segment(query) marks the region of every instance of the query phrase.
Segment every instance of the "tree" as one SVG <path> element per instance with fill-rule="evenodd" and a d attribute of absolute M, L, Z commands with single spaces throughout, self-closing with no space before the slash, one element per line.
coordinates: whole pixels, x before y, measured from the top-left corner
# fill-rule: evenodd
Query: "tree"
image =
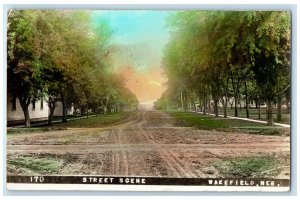
<path fill-rule="evenodd" d="M 43 80 L 41 79 L 41 75 L 43 68 L 39 55 L 39 49 L 36 48 L 41 41 L 37 34 L 38 30 L 37 23 L 39 12 L 34 12 L 24 11 L 10 11 L 8 18 L 7 44 L 8 58 L 7 74 L 8 78 L 8 89 L 12 94 L 14 96 L 18 98 L 24 114 L 25 122 L 25 127 L 30 127 L 30 117 L 28 108 L 31 102 L 39 98 L 43 88 Z"/>
<path fill-rule="evenodd" d="M 256 12 L 256 14 L 253 18 L 253 23 L 252 28 L 256 30 L 254 38 L 255 38 L 255 45 L 258 50 L 254 54 L 252 70 L 253 70 L 257 84 L 261 88 L 263 97 L 267 103 L 267 121 L 268 125 L 273 125 L 273 102 L 278 95 L 281 99 L 281 94 L 285 92 L 289 85 L 290 57 L 289 59 L 290 51 L 290 16 L 289 12 L 274 12 L 270 11 L 268 12 Z"/>
<path fill-rule="evenodd" d="M 25 116 L 26 127 L 30 127 L 30 118 L 28 108 L 30 102 L 39 99 L 43 95 L 48 98 L 47 102 L 50 110 L 48 124 L 52 123 L 53 115 L 57 102 L 61 101 L 63 108 L 63 114 L 62 121 L 67 122 L 67 110 L 68 106 L 74 106 L 79 107 L 88 114 L 90 109 L 97 110 L 101 105 L 112 110 L 119 111 L 121 106 L 128 105 L 132 105 L 137 103 L 136 97 L 125 87 L 121 84 L 122 82 L 118 75 L 111 72 L 111 68 L 108 57 L 109 53 L 109 38 L 111 34 L 111 30 L 107 24 L 101 22 L 97 24 L 92 23 L 90 16 L 90 12 L 84 11 L 74 11 L 20 10 L 10 12 L 8 22 L 8 89 L 14 96 L 18 97 Z"/>
<path fill-rule="evenodd" d="M 168 77 L 168 98 L 164 98 L 174 102 L 181 101 L 182 111 L 184 107 L 185 93 L 188 99 L 193 102 L 198 98 L 198 103 L 203 106 L 204 113 L 206 113 L 207 101 L 209 111 L 210 105 L 210 99 L 212 98 L 214 102 L 214 113 L 218 117 L 218 101 L 222 103 L 224 110 L 224 117 L 227 116 L 226 108 L 230 96 L 234 96 L 235 108 L 235 116 L 238 116 L 238 108 L 241 98 L 245 99 L 246 114 L 249 118 L 249 104 L 250 98 L 255 98 L 259 106 L 261 101 L 267 101 L 268 107 L 268 124 L 272 125 L 272 103 L 277 97 L 278 113 L 277 118 L 280 119 L 282 96 L 289 87 L 290 45 L 290 17 L 288 12 L 280 11 L 191 11 L 177 13 L 170 19 L 170 26 L 173 31 L 172 36 L 165 51 L 163 66 Z M 195 93 L 199 94 L 195 97 Z"/>

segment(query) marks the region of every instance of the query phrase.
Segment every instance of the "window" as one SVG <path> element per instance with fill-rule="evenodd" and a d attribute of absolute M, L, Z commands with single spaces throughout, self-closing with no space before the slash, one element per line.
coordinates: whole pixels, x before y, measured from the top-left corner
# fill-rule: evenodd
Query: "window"
<path fill-rule="evenodd" d="M 43 110 L 43 98 L 41 98 L 40 109 Z"/>
<path fill-rule="evenodd" d="M 32 110 L 35 110 L 35 102 L 36 104 L 35 100 L 32 100 Z"/>
<path fill-rule="evenodd" d="M 12 110 L 15 111 L 16 111 L 16 98 L 17 97 L 13 96 L 12 105 Z"/>

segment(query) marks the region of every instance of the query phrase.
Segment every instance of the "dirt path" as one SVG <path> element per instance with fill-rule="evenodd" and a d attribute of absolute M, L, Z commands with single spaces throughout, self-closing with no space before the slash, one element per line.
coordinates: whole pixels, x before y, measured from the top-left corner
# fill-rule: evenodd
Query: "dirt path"
<path fill-rule="evenodd" d="M 7 145 L 7 161 L 22 158 L 34 158 L 38 159 L 47 158 L 56 158 L 59 162 L 59 172 L 49 172 L 49 174 L 58 174 L 71 175 L 86 174 L 109 175 L 146 176 L 179 177 L 215 177 L 219 174 L 212 164 L 218 161 L 225 160 L 231 157 L 239 156 L 267 154 L 279 156 L 288 156 L 290 150 L 289 137 L 277 136 L 266 136 L 249 134 L 221 132 L 216 131 L 198 130 L 192 128 L 172 126 L 172 120 L 169 116 L 162 112 L 156 111 L 141 111 L 137 120 L 121 125 L 104 128 L 96 128 L 86 129 L 80 128 L 49 132 L 12 135 L 8 138 Z M 8 174 L 30 174 L 30 170 L 26 170 L 19 168 L 8 166 Z M 289 174 L 284 173 L 281 178 L 285 178 Z"/>

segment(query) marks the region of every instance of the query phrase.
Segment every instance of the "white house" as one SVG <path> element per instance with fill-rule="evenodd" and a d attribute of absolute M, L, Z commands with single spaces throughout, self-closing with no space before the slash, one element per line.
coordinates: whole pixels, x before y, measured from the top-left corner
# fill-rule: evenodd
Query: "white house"
<path fill-rule="evenodd" d="M 8 91 L 7 96 L 7 125 L 9 126 L 17 124 L 23 124 L 25 119 L 24 114 L 19 102 L 18 98 L 14 97 Z M 40 121 L 47 120 L 50 112 L 46 100 L 46 98 L 43 98 L 43 99 L 31 102 L 28 109 L 29 109 L 29 113 L 31 121 Z M 55 109 L 54 116 L 62 116 L 63 114 L 62 107 L 62 103 L 58 101 Z M 74 110 L 72 105 L 72 107 L 68 108 L 68 115 L 72 115 Z"/>
<path fill-rule="evenodd" d="M 24 122 L 24 116 L 23 111 L 20 105 L 18 98 L 14 97 L 8 93 L 7 98 L 7 125 L 18 124 Z M 32 121 L 47 120 L 49 111 L 49 109 L 45 100 L 44 99 L 36 101 L 32 101 L 29 106 L 29 112 L 31 120 Z"/>

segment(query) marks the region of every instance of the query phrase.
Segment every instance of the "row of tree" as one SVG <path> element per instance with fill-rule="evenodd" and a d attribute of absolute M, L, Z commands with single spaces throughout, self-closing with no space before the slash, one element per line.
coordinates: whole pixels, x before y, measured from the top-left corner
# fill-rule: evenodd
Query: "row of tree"
<path fill-rule="evenodd" d="M 224 110 L 224 117 L 227 117 L 227 110 L 229 99 L 234 99 L 235 116 L 238 116 L 238 105 L 241 100 L 245 101 L 247 117 L 249 117 L 249 102 L 254 99 L 259 107 L 263 101 L 267 106 L 267 118 L 268 124 L 273 125 L 273 103 L 277 102 L 278 118 L 281 119 L 281 107 L 283 100 L 290 102 L 290 48 L 291 26 L 290 13 L 285 11 L 189 11 L 178 13 L 170 19 L 170 26 L 173 30 L 171 38 L 165 50 L 163 65 L 165 73 L 168 78 L 167 90 L 156 103 L 156 108 L 167 107 L 179 107 L 183 110 L 187 110 L 189 105 L 200 106 L 205 115 L 212 99 L 213 101 L 215 115 L 218 116 L 218 103 L 221 103 Z"/>
<path fill-rule="evenodd" d="M 62 102 L 63 112 L 62 122 L 67 122 L 67 109 L 69 105 L 87 112 L 92 109 L 95 113 L 101 111 L 108 112 L 112 110 L 118 111 L 124 109 L 124 107 L 134 107 L 137 103 L 137 99 L 125 86 L 123 78 L 114 72 L 110 66 L 109 59 L 109 40 L 111 33 L 110 28 L 104 23 L 95 24 L 91 19 L 89 12 L 83 11 L 39 10 L 12 10 L 8 12 L 7 35 L 7 48 L 8 56 L 7 60 L 8 92 L 18 99 L 24 113 L 26 127 L 30 127 L 30 119 L 28 107 L 31 102 L 43 98 L 47 98 L 50 111 L 49 118 L 49 123 L 51 124 L 54 111 L 58 101 Z"/>

